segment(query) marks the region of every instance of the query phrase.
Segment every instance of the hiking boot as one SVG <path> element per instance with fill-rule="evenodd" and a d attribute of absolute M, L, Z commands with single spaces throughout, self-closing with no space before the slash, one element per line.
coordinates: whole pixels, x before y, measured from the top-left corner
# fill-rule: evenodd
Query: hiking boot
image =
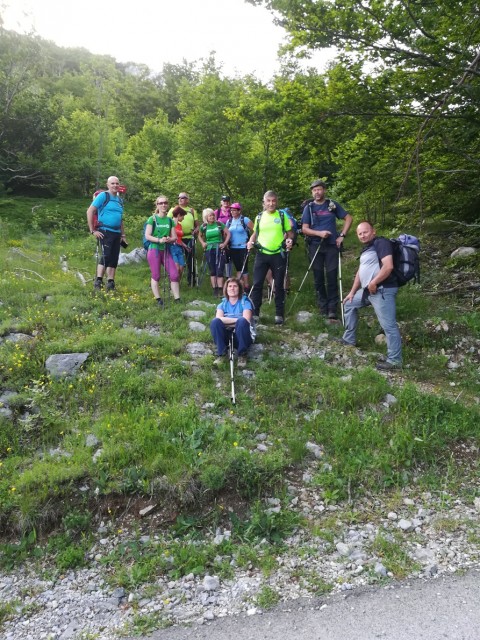
<path fill-rule="evenodd" d="M 356 345 L 349 343 L 342 337 L 332 337 L 331 340 L 332 341 L 340 344 L 347 347 L 355 347 Z"/>
<path fill-rule="evenodd" d="M 156 299 L 156 302 L 158 306 L 162 308 L 164 307 L 164 303 L 162 299 L 162 297 L 161 299 L 160 297 Z"/>
<path fill-rule="evenodd" d="M 381 361 L 377 363 L 376 368 L 377 370 L 382 371 L 393 371 L 401 369 L 402 367 L 401 363 L 397 363 L 391 362 L 387 361 Z"/>
<path fill-rule="evenodd" d="M 275 316 L 275 325 L 283 325 L 284 321 L 284 317 L 282 316 Z"/>
<path fill-rule="evenodd" d="M 247 358 L 246 354 L 243 354 L 238 356 L 237 365 L 240 368 L 245 368 L 247 365 Z"/>
<path fill-rule="evenodd" d="M 111 291 L 115 290 L 115 282 L 113 279 L 109 279 L 107 280 L 106 289 L 107 291 Z"/>
<path fill-rule="evenodd" d="M 102 278 L 98 278 L 98 276 L 94 281 L 94 285 L 93 285 L 95 290 L 101 290 L 103 286 L 103 282 Z"/>
<path fill-rule="evenodd" d="M 178 304 L 181 303 L 181 299 L 180 298 L 176 298 L 175 300 L 174 298 L 174 302 Z"/>
<path fill-rule="evenodd" d="M 228 351 L 227 351 L 222 354 L 217 356 L 213 363 L 215 366 L 219 366 L 223 364 L 228 356 Z"/>
<path fill-rule="evenodd" d="M 329 310 L 328 313 L 328 319 L 332 320 L 336 320 L 337 319 L 337 315 L 335 310 Z"/>

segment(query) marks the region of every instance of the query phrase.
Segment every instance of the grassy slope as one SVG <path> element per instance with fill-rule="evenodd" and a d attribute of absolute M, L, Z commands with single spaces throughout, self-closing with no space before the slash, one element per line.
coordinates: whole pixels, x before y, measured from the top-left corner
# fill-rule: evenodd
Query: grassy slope
<path fill-rule="evenodd" d="M 282 495 L 285 470 L 306 460 L 308 440 L 322 445 L 329 465 L 318 478 L 327 500 L 334 501 L 366 490 L 379 491 L 411 482 L 413 478 L 431 488 L 438 486 L 447 469 L 451 476 L 458 444 L 469 440 L 478 444 L 479 319 L 469 298 L 428 295 L 451 277 L 445 253 L 423 253 L 423 284 L 400 292 L 398 314 L 405 343 L 405 370 L 389 379 L 374 370 L 374 337 L 379 331 L 373 315 L 367 311 L 359 329 L 359 352 L 347 352 L 338 345 L 316 342 L 319 333 L 341 334 L 340 326 L 328 326 L 316 317 L 305 325 L 297 323 L 294 312 L 303 309 L 314 311 L 310 277 L 284 327 L 273 327 L 273 307 L 264 305 L 264 321 L 268 328 L 258 338 L 265 348 L 263 359 L 252 363 L 255 378 L 237 377 L 237 406 L 232 409 L 229 399 L 229 373 L 226 365 L 215 373 L 212 354 L 192 366 L 185 348 L 190 341 L 211 342 L 209 332 L 191 334 L 178 306 L 159 311 L 152 303 L 147 264 L 120 267 L 115 295 L 93 297 L 90 282 L 84 287 L 76 273 L 92 279 L 94 267 L 94 241 L 85 232 L 84 213 L 89 202 L 46 202 L 32 213 L 33 200 L 0 201 L 0 280 L 0 337 L 18 331 L 33 337 L 24 343 L 0 343 L 0 393 L 14 390 L 13 418 L 0 417 L 0 534 L 43 533 L 63 522 L 97 512 L 113 514 L 152 498 L 175 514 L 224 500 L 244 515 L 249 504 L 266 491 Z M 47 378 L 44 365 L 49 354 L 79 351 L 91 354 L 75 379 L 58 381 Z M 139 245 L 145 210 L 128 207 L 127 228 L 131 247 Z M 307 267 L 301 240 L 291 261 L 292 291 L 296 291 Z M 359 246 L 349 237 L 343 272 L 344 294 L 350 286 Z M 181 299 L 213 301 L 206 282 L 201 292 L 183 289 Z M 388 415 L 378 410 L 387 391 L 399 399 Z M 103 453 L 95 462 L 86 435 L 95 434 Z M 259 434 L 266 434 L 269 445 L 265 454 L 255 453 Z M 478 260 L 458 265 L 478 275 Z M 69 272 L 60 270 L 61 255 L 66 255 Z M 456 370 L 446 367 L 452 360 L 461 364 Z"/>

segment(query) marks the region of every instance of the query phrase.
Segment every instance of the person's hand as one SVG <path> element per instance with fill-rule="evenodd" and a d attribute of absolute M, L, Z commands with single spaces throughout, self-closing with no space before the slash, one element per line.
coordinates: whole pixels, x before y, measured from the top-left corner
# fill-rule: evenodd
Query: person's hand
<path fill-rule="evenodd" d="M 344 238 L 343 236 L 338 236 L 336 239 L 336 245 L 339 250 L 342 246 Z"/>
<path fill-rule="evenodd" d="M 377 293 L 377 284 L 372 281 L 372 282 L 369 283 L 367 288 L 368 288 L 369 293 L 373 295 Z"/>
<path fill-rule="evenodd" d="M 324 238 L 322 239 L 327 239 L 331 234 L 331 232 L 326 230 L 324 231 L 319 232 L 319 237 Z"/>
<path fill-rule="evenodd" d="M 286 249 L 289 250 L 292 248 L 293 244 L 293 240 L 291 238 L 287 238 L 286 241 Z"/>
<path fill-rule="evenodd" d="M 92 233 L 93 236 L 98 239 L 103 239 L 104 236 L 102 232 L 98 230 L 94 230 Z"/>
<path fill-rule="evenodd" d="M 253 248 L 254 244 L 253 242 L 249 241 L 246 246 L 246 247 L 249 252 Z"/>
<path fill-rule="evenodd" d="M 350 302 L 351 303 L 354 297 L 355 293 L 356 292 L 350 291 L 344 299 L 343 302 L 344 305 L 346 302 Z"/>

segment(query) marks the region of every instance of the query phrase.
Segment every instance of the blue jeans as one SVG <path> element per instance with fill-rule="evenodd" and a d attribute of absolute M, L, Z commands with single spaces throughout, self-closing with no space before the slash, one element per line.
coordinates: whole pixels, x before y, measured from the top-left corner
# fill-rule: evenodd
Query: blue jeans
<path fill-rule="evenodd" d="M 368 290 L 361 289 L 357 291 L 352 301 L 347 301 L 344 306 L 345 328 L 343 339 L 350 344 L 355 345 L 356 341 L 356 330 L 358 322 L 358 309 L 372 304 L 378 320 L 386 336 L 387 348 L 387 361 L 393 364 L 401 364 L 402 358 L 401 336 L 396 319 L 396 296 L 398 291 L 398 287 L 380 287 L 374 295 L 368 293 Z"/>
<path fill-rule="evenodd" d="M 238 355 L 244 355 L 252 344 L 252 340 L 250 330 L 250 323 L 245 318 L 241 317 L 236 320 L 234 334 L 234 346 L 238 351 Z M 210 325 L 210 330 L 217 349 L 217 355 L 223 355 L 227 349 L 229 339 L 230 331 L 220 318 L 214 318 Z"/>

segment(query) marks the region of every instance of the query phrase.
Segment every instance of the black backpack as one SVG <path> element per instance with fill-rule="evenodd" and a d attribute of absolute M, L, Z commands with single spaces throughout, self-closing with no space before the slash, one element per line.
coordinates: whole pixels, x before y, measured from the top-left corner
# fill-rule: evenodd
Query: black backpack
<path fill-rule="evenodd" d="M 394 271 L 399 287 L 404 285 L 412 280 L 416 283 L 420 283 L 420 263 L 419 259 L 420 245 L 420 241 L 415 236 L 407 234 L 401 234 L 396 238 L 389 239 L 392 245 L 392 250 Z"/>

